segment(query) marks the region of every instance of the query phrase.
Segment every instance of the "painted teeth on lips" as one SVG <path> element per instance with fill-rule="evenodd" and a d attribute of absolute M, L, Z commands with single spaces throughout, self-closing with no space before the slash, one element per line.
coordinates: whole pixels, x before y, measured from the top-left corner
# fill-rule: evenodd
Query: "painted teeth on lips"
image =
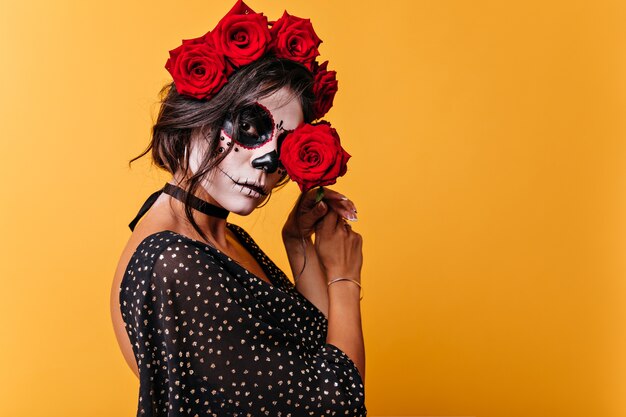
<path fill-rule="evenodd" d="M 250 189 L 254 191 L 259 194 L 264 196 L 268 194 L 265 190 L 263 186 L 259 186 L 252 183 L 237 183 L 237 184 Z"/>

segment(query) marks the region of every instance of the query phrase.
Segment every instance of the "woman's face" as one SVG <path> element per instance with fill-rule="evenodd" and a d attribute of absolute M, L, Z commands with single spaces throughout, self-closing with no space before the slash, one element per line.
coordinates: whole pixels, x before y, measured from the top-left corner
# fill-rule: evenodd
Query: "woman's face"
<path fill-rule="evenodd" d="M 240 116 L 239 126 L 235 127 L 232 120 L 226 120 L 220 132 L 220 141 L 218 152 L 225 152 L 228 147 L 233 148 L 214 170 L 207 173 L 201 184 L 213 201 L 212 202 L 234 213 L 246 215 L 252 212 L 266 197 L 269 192 L 284 175 L 284 169 L 279 166 L 278 159 L 279 144 L 287 133 L 303 122 L 303 113 L 299 100 L 285 87 L 258 101 L 255 105 L 244 110 Z M 196 173 L 202 153 L 206 150 L 193 145 L 190 156 L 190 169 Z M 238 143 L 232 139 L 234 128 L 238 129 Z"/>

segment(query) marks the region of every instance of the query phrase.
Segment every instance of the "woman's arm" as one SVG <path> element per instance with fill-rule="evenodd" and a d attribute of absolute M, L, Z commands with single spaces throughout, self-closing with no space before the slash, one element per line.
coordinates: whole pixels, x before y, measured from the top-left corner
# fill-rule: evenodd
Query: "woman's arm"
<path fill-rule="evenodd" d="M 327 278 L 323 267 L 320 262 L 311 237 L 316 224 L 330 209 L 336 211 L 339 215 L 352 220 L 356 220 L 356 209 L 353 203 L 348 198 L 333 190 L 324 187 L 324 198 L 319 202 L 317 198 L 318 190 L 313 188 L 301 196 L 292 210 L 282 230 L 282 236 L 297 290 L 313 304 L 328 318 L 329 314 L 329 295 L 327 287 Z"/>
<path fill-rule="evenodd" d="M 362 380 L 365 384 L 365 350 L 361 319 L 360 302 L 359 298 L 360 288 L 350 281 L 341 281 L 333 284 L 329 287 L 329 324 L 327 338 L 327 342 L 336 346 L 348 355 L 354 363 L 358 370 Z"/>
<path fill-rule="evenodd" d="M 313 304 L 328 318 L 329 310 L 329 298 L 327 286 L 327 280 L 320 263 L 311 237 L 301 239 L 290 237 L 285 233 L 283 233 L 283 240 L 287 254 L 297 290 Z"/>

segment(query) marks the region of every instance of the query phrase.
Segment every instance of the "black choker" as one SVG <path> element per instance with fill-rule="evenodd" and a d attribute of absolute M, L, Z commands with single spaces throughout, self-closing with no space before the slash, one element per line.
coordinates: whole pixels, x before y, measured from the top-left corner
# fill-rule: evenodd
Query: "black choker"
<path fill-rule="evenodd" d="M 132 232 L 140 219 L 149 209 L 154 203 L 161 193 L 165 192 L 167 194 L 183 202 L 188 194 L 185 190 L 175 185 L 168 183 L 166 183 L 164 187 L 150 195 L 141 208 L 136 216 L 129 225 Z M 191 195 L 190 203 L 191 207 L 201 212 L 210 216 L 226 219 L 230 212 L 223 208 L 217 206 L 199 198 L 194 195 Z"/>
<path fill-rule="evenodd" d="M 195 209 L 210 216 L 226 219 L 229 213 L 229 211 L 199 198 L 195 195 L 191 195 L 190 205 Z M 184 201 L 188 193 L 183 189 L 175 185 L 168 183 L 167 182 L 162 191 L 181 201 Z"/>

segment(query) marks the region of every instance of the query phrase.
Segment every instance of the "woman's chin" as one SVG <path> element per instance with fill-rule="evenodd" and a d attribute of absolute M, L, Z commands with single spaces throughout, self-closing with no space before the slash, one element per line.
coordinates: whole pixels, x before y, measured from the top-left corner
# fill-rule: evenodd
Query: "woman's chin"
<path fill-rule="evenodd" d="M 246 216 L 252 213 L 263 200 L 256 198 L 246 198 L 245 200 L 239 201 L 229 201 L 228 204 L 223 204 L 222 207 L 223 207 L 232 213 L 242 216 Z"/>

